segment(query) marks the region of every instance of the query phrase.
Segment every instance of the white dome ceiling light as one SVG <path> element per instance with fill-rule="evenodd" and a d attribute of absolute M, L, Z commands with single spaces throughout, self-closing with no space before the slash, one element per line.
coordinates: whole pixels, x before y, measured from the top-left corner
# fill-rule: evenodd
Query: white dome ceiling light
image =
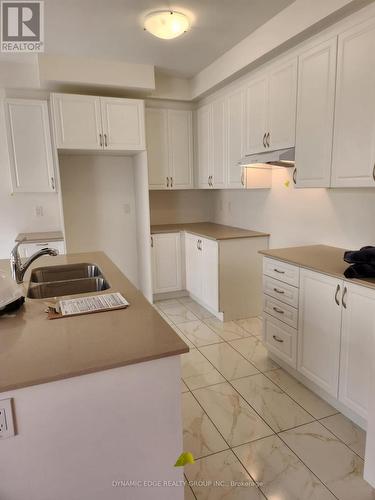
<path fill-rule="evenodd" d="M 190 28 L 190 22 L 186 15 L 179 12 L 168 10 L 158 11 L 148 14 L 145 19 L 144 25 L 144 29 L 156 37 L 164 39 L 173 39 L 185 33 Z"/>

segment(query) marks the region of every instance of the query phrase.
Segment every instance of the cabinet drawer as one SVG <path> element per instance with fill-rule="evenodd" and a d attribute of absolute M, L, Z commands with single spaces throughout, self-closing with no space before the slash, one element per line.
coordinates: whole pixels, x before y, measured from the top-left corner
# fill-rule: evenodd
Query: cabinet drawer
<path fill-rule="evenodd" d="M 264 293 L 296 308 L 298 308 L 299 296 L 299 289 L 293 286 L 283 283 L 268 276 L 263 275 L 263 289 Z"/>
<path fill-rule="evenodd" d="M 264 274 L 271 277 L 293 286 L 298 287 L 299 285 L 299 267 L 294 266 L 278 260 L 268 258 L 264 258 L 263 266 L 263 270 Z"/>
<path fill-rule="evenodd" d="M 266 295 L 264 295 L 264 312 L 269 314 L 272 316 L 277 318 L 292 327 L 297 329 L 298 321 L 298 310 L 292 307 Z"/>
<path fill-rule="evenodd" d="M 264 338 L 266 346 L 269 351 L 273 353 L 289 365 L 296 369 L 297 365 L 297 330 L 266 314 L 264 314 Z"/>

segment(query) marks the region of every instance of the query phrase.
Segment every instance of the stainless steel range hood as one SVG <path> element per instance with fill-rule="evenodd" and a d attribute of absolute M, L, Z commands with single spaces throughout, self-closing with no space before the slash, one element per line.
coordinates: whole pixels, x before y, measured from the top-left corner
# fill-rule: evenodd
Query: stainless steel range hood
<path fill-rule="evenodd" d="M 256 168 L 262 168 L 275 166 L 278 167 L 294 167 L 295 152 L 295 148 L 290 148 L 284 149 L 263 152 L 256 154 L 246 155 L 239 161 L 239 165 L 242 166 Z"/>

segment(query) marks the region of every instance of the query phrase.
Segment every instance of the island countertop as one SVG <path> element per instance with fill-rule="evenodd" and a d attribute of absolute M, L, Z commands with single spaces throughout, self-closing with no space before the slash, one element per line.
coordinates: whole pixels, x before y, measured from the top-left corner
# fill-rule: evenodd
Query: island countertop
<path fill-rule="evenodd" d="M 190 350 L 183 341 L 163 319 L 141 293 L 121 272 L 103 252 L 93 252 L 39 258 L 26 273 L 24 286 L 26 295 L 31 268 L 37 267 L 87 262 L 98 265 L 111 287 L 107 291 L 97 293 L 120 292 L 131 305 L 126 309 L 48 320 L 45 312 L 47 299 L 43 300 L 26 298 L 24 306 L 12 316 L 0 316 L 0 392 L 16 389 L 151 360 L 185 353 Z M 0 271 L 10 273 L 8 260 L 0 260 Z"/>
<path fill-rule="evenodd" d="M 185 231 L 200 236 L 219 241 L 223 240 L 243 238 L 262 237 L 269 236 L 269 234 L 256 231 L 239 228 L 210 222 L 201 222 L 197 223 L 181 223 L 173 224 L 151 225 L 151 234 L 158 234 Z"/>

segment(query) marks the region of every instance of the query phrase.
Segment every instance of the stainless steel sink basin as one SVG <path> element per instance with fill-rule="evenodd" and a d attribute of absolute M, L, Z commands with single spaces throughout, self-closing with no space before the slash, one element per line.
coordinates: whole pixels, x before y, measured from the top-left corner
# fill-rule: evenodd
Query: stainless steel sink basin
<path fill-rule="evenodd" d="M 35 268 L 31 273 L 30 282 L 27 294 L 28 298 L 41 299 L 95 292 L 99 292 L 110 288 L 109 284 L 106 280 L 98 266 L 90 263 L 79 263 L 56 266 L 51 266 Z"/>
<path fill-rule="evenodd" d="M 104 276 L 97 265 L 89 263 L 80 263 L 76 264 L 53 266 L 35 268 L 31 273 L 30 282 L 35 283 L 46 283 L 87 278 L 102 277 Z"/>
<path fill-rule="evenodd" d="M 86 293 L 91 292 L 97 292 L 105 290 L 109 288 L 109 284 L 103 277 L 99 277 L 95 278 L 86 278 L 63 281 L 58 281 L 46 283 L 30 284 L 27 296 L 30 298 L 41 299 Z"/>

